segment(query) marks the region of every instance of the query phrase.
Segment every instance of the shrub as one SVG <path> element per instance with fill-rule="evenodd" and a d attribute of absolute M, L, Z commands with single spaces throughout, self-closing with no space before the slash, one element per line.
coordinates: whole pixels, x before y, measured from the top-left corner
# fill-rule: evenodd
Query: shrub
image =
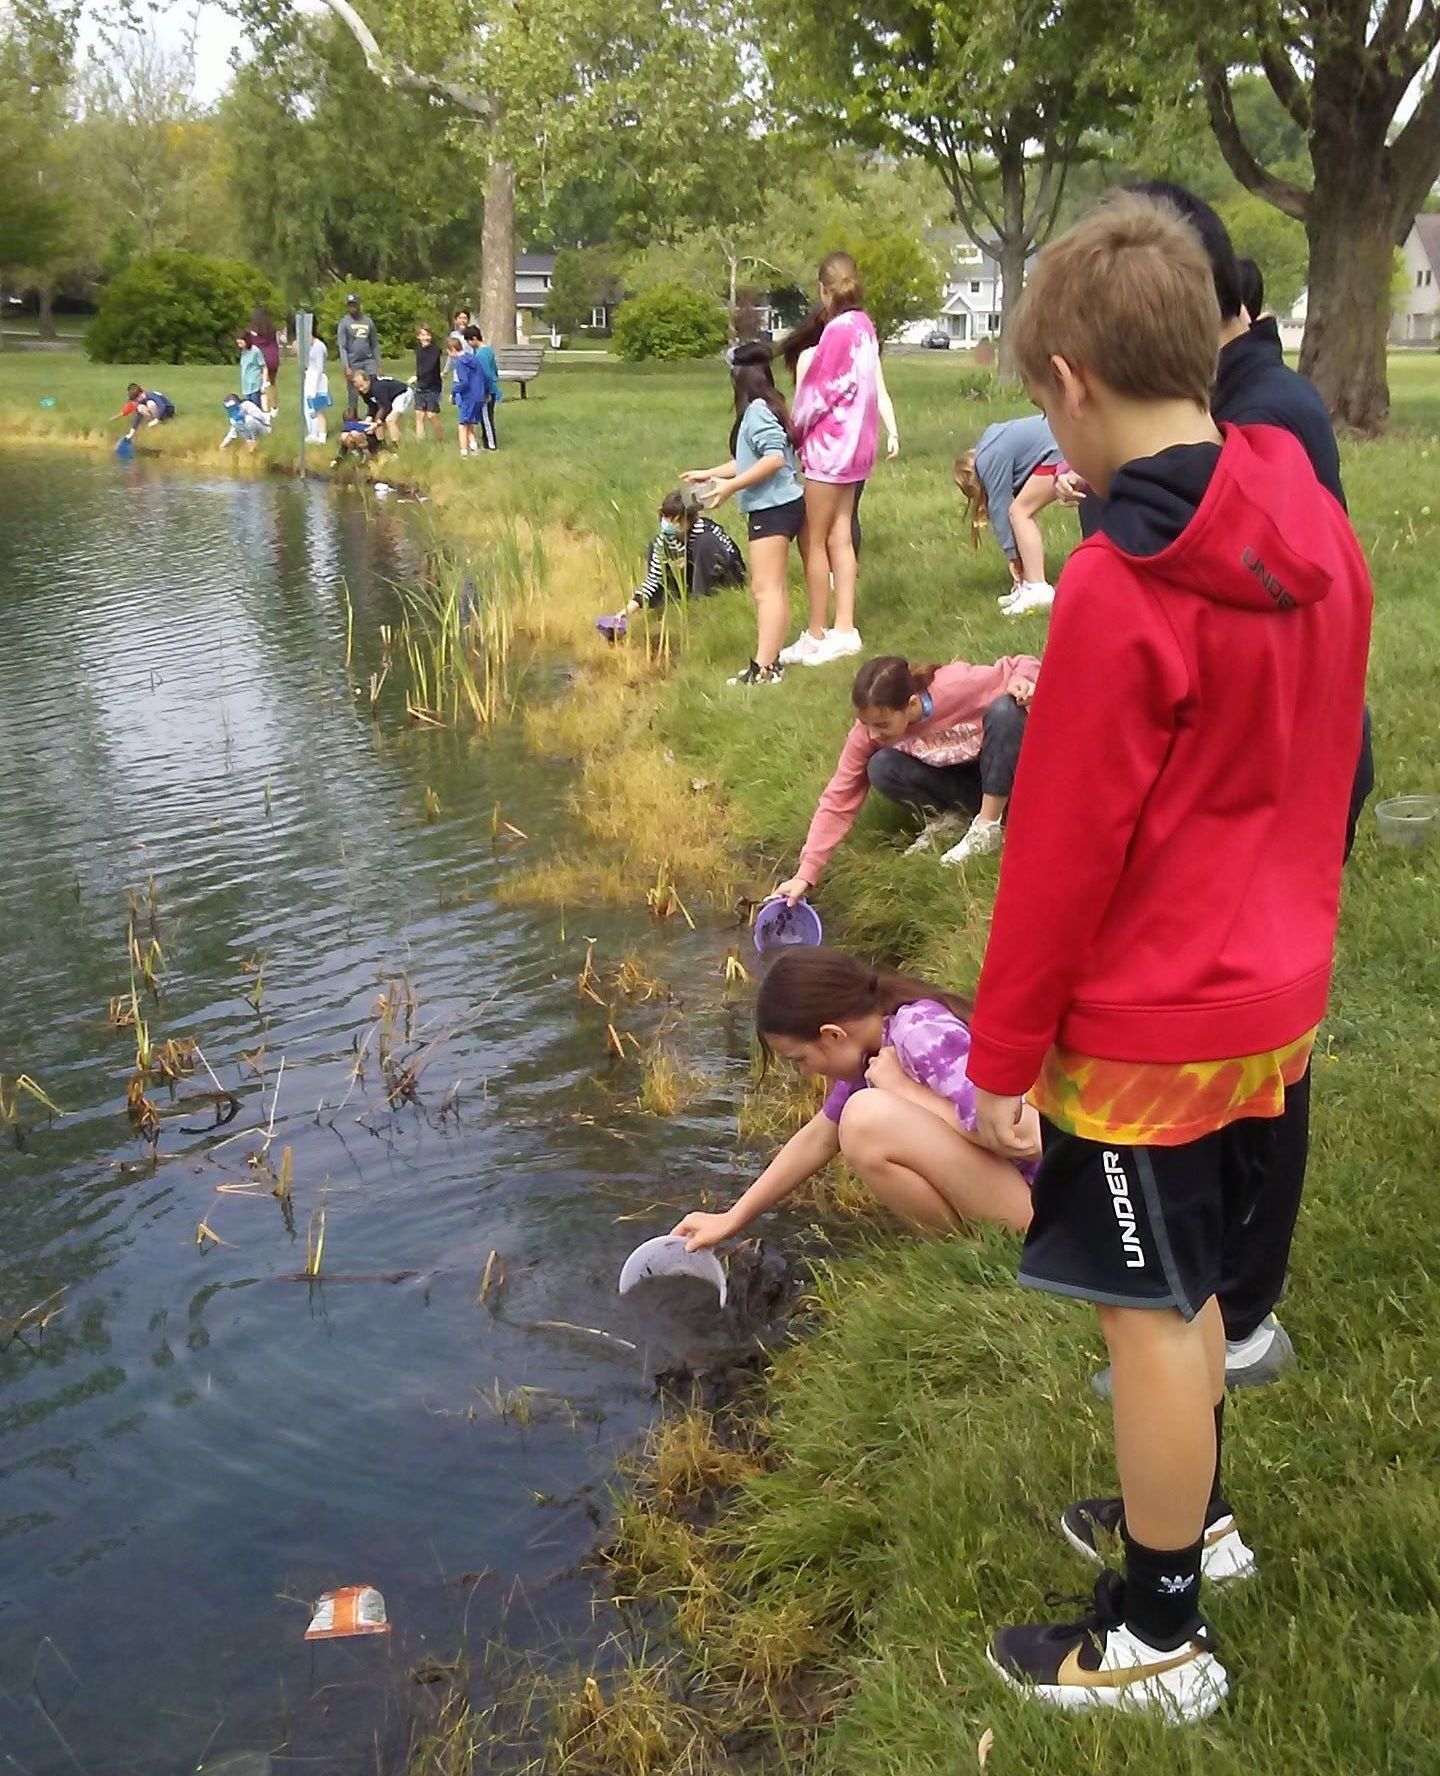
<path fill-rule="evenodd" d="M 436 293 L 416 283 L 390 283 L 353 280 L 332 282 L 323 289 L 316 305 L 316 324 L 333 346 L 336 329 L 345 307 L 345 299 L 352 291 L 360 297 L 362 307 L 375 323 L 383 357 L 397 358 L 413 346 L 416 327 L 423 322 L 436 329 L 436 339 L 442 341 L 449 328 L 449 318 L 437 307 Z"/>
<path fill-rule="evenodd" d="M 622 304 L 614 326 L 615 349 L 622 358 L 632 361 L 651 359 L 664 361 L 703 358 L 717 354 L 726 342 L 729 327 L 724 309 L 708 297 L 679 283 L 660 284 Z"/>
<path fill-rule="evenodd" d="M 223 363 L 234 359 L 236 330 L 247 325 L 254 307 L 265 304 L 278 319 L 284 312 L 279 291 L 263 273 L 242 261 L 214 258 L 179 250 L 161 250 L 131 261 L 116 275 L 103 294 L 95 321 L 87 331 L 86 350 L 92 361 L 112 363 Z"/>

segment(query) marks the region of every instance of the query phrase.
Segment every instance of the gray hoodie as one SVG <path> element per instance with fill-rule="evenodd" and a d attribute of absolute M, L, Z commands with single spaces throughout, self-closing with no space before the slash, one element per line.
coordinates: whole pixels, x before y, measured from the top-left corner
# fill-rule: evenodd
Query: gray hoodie
<path fill-rule="evenodd" d="M 986 491 L 989 521 L 996 541 L 1008 559 L 1016 558 L 1017 548 L 1009 516 L 1010 503 L 1038 467 L 1061 461 L 1061 454 L 1046 420 L 1039 415 L 995 423 L 984 430 L 975 450 L 975 470 Z"/>
<path fill-rule="evenodd" d="M 343 369 L 376 374 L 380 368 L 380 355 L 377 329 L 372 319 L 363 311 L 353 318 L 347 310 L 340 320 L 337 329 L 337 345 Z"/>

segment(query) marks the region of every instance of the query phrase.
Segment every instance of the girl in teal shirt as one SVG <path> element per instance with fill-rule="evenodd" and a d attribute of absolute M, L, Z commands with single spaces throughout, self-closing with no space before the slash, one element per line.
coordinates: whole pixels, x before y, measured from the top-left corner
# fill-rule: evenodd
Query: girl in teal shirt
<path fill-rule="evenodd" d="M 789 627 L 788 556 L 804 522 L 804 497 L 789 410 L 773 379 L 769 347 L 761 342 L 743 342 L 730 354 L 736 419 L 731 434 L 732 459 L 710 469 L 686 471 L 681 479 L 690 484 L 713 483 L 700 493 L 703 505 L 713 510 L 733 496 L 747 519 L 751 589 L 757 605 L 757 651 L 744 669 L 727 681 L 732 685 L 774 685 L 783 679 L 779 653 Z"/>

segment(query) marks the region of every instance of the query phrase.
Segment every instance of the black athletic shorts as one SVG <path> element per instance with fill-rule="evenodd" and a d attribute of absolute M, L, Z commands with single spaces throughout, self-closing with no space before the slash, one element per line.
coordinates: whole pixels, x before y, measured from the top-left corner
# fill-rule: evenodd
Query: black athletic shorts
<path fill-rule="evenodd" d="M 1261 1291 L 1274 1305 L 1283 1285 L 1299 1194 L 1284 1174 L 1292 1163 L 1304 1167 L 1303 1147 L 1284 1138 L 1298 1116 L 1309 1120 L 1307 1080 L 1289 1090 L 1285 1118 L 1247 1118 L 1190 1143 L 1174 1147 L 1137 1146 L 1091 1141 L 1043 1124 L 1043 1155 L 1032 1189 L 1033 1219 L 1021 1254 L 1020 1283 L 1106 1305 L 1176 1309 L 1189 1322 L 1221 1287 L 1227 1256 L 1237 1242 L 1250 1243 L 1270 1274 Z"/>
<path fill-rule="evenodd" d="M 440 399 L 441 391 L 437 389 L 432 390 L 417 387 L 414 391 L 414 411 L 424 413 L 438 413 L 440 409 Z"/>
<path fill-rule="evenodd" d="M 798 535 L 805 519 L 805 502 L 803 496 L 784 504 L 752 510 L 747 513 L 747 534 L 750 541 L 781 535 L 793 541 Z"/>

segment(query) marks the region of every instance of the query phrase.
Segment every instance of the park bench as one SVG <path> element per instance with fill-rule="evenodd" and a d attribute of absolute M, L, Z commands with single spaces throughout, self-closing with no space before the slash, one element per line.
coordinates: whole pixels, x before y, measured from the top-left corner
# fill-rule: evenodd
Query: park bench
<path fill-rule="evenodd" d="M 544 347 L 537 345 L 500 345 L 495 348 L 499 378 L 502 384 L 507 381 L 518 383 L 522 400 L 527 396 L 527 384 L 541 372 L 544 356 Z"/>

